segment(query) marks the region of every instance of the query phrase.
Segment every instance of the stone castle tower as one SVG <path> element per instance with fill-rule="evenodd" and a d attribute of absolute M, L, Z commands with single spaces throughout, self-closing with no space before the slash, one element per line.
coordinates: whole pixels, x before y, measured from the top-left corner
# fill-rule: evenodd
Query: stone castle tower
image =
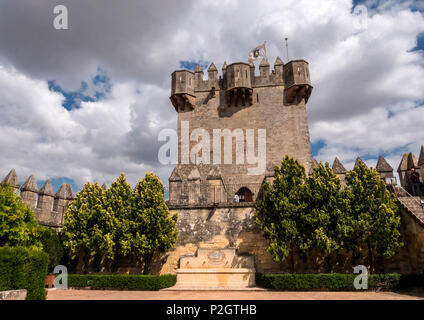
<path fill-rule="evenodd" d="M 178 70 L 172 73 L 171 101 L 178 114 L 178 129 L 179 143 L 178 162 L 169 179 L 170 190 L 169 205 L 186 205 L 231 202 L 235 194 L 239 194 L 241 202 L 254 202 L 264 178 L 273 175 L 273 165 L 280 165 L 285 155 L 298 159 L 308 172 L 313 163 L 307 119 L 306 105 L 312 90 L 308 64 L 305 60 L 291 61 L 285 64 L 277 56 L 272 73 L 266 57 L 259 64 L 259 75 L 255 75 L 255 67 L 253 63 L 236 62 L 228 65 L 224 62 L 221 75 L 218 79 L 218 69 L 211 63 L 207 71 L 207 80 L 204 80 L 204 72 L 199 64 L 194 72 L 187 70 Z M 210 154 L 206 154 L 204 149 L 196 154 L 196 146 L 200 143 L 210 146 Z M 261 156 L 261 160 L 254 164 L 248 159 L 248 153 L 252 158 Z M 265 155 L 258 153 L 264 147 Z M 184 137 L 189 144 L 181 143 Z M 265 137 L 261 146 L 259 139 Z M 256 173 L 248 174 L 256 168 Z M 208 136 L 205 142 L 204 134 Z M 224 147 L 231 146 L 231 150 Z"/>
<path fill-rule="evenodd" d="M 163 273 L 178 273 L 184 257 L 198 254 L 199 260 L 203 249 L 212 254 L 220 254 L 234 250 L 239 255 L 252 257 L 257 272 L 280 270 L 280 266 L 274 262 L 267 250 L 268 245 L 255 224 L 254 203 L 263 182 L 273 177 L 273 166 L 279 166 L 286 155 L 296 158 L 308 171 L 314 166 L 307 120 L 306 104 L 312 92 L 308 63 L 303 60 L 294 60 L 285 64 L 277 56 L 272 72 L 266 57 L 259 63 L 259 75 L 255 75 L 255 67 L 253 63 L 238 62 L 228 65 L 224 62 L 221 77 L 214 63 L 208 67 L 206 80 L 199 64 L 194 71 L 178 70 L 172 73 L 171 102 L 178 114 L 178 161 L 169 179 L 170 194 L 167 203 L 172 214 L 178 214 L 177 226 L 179 231 L 177 246 L 166 255 L 158 272 Z M 237 193 L 240 202 L 232 202 Z"/>

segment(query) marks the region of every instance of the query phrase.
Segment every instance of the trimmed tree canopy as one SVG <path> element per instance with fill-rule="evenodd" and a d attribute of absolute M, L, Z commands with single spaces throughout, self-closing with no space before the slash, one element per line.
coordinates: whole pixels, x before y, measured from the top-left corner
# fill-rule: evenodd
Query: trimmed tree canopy
<path fill-rule="evenodd" d="M 33 212 L 27 205 L 23 203 L 20 197 L 15 195 L 12 187 L 5 185 L 0 185 L 0 247 L 7 246 L 22 246 L 27 247 L 34 246 L 42 248 L 41 242 L 38 238 L 39 225 L 36 220 Z"/>

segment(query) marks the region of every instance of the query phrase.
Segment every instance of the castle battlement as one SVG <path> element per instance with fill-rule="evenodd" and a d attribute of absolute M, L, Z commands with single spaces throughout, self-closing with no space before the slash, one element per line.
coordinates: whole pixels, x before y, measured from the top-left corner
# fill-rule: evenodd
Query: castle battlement
<path fill-rule="evenodd" d="M 61 229 L 63 222 L 63 216 L 68 206 L 69 202 L 75 198 L 75 194 L 70 184 L 63 184 L 55 194 L 54 192 L 49 178 L 39 191 L 33 175 L 31 175 L 21 187 L 15 170 L 16 169 L 12 169 L 2 182 L 11 186 L 14 187 L 16 195 L 20 195 L 24 203 L 34 210 L 37 219 L 40 224 Z"/>
<path fill-rule="evenodd" d="M 219 107 L 232 106 L 249 106 L 253 104 L 255 99 L 255 88 L 274 86 L 279 86 L 284 88 L 286 100 L 288 104 L 299 104 L 304 99 L 306 103 L 312 91 L 308 62 L 304 60 L 293 60 L 284 65 L 281 59 L 278 56 L 274 64 L 274 68 L 270 73 L 270 66 L 266 58 L 262 60 L 259 66 L 259 75 L 255 76 L 255 67 L 253 63 L 237 62 L 227 65 L 225 61 L 222 68 L 222 76 L 218 76 L 218 71 L 213 61 L 207 70 L 208 78 L 204 80 L 204 71 L 200 65 L 197 66 L 194 72 L 185 69 L 174 71 L 171 76 L 172 80 L 171 89 L 171 101 L 177 112 L 186 112 L 194 110 L 197 101 L 200 93 L 209 93 L 207 97 L 209 99 L 222 95 L 225 97 Z"/>

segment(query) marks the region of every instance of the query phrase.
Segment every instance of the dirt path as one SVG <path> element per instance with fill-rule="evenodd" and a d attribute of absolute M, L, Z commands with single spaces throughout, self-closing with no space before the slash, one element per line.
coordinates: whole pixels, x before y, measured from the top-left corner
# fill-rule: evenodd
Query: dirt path
<path fill-rule="evenodd" d="M 424 292 L 325 292 L 288 292 L 266 291 L 125 291 L 103 290 L 54 290 L 49 290 L 47 300 L 192 300 L 290 300 L 424 300 Z"/>

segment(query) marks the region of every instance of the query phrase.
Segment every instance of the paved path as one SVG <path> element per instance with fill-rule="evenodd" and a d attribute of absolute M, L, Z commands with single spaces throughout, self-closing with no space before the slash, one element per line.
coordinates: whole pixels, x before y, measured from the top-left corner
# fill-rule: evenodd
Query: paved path
<path fill-rule="evenodd" d="M 424 300 L 424 292 L 370 292 L 288 292 L 266 291 L 167 291 L 125 291 L 103 290 L 57 290 L 53 289 L 48 291 L 47 300 L 191 300 L 287 300 L 404 300 L 417 299 Z"/>

